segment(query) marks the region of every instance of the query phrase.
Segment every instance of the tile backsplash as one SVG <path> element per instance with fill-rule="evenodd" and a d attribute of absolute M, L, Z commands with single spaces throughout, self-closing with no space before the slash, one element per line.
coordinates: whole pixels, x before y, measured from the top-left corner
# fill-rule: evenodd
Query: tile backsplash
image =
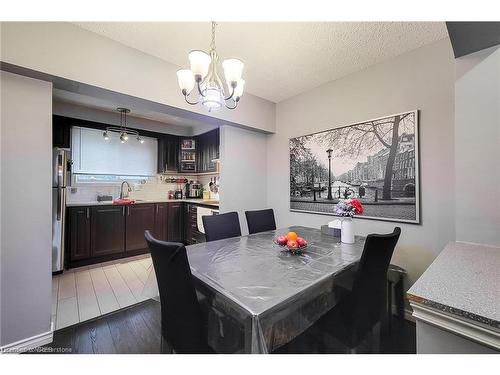
<path fill-rule="evenodd" d="M 128 196 L 132 199 L 142 199 L 146 200 L 153 199 L 163 199 L 168 198 L 168 191 L 180 189 L 184 191 L 185 183 L 171 183 L 165 181 L 165 177 L 169 176 L 158 175 L 147 178 L 145 183 L 140 183 L 136 181 L 130 183 L 132 190 Z M 119 198 L 120 192 L 120 186 L 95 183 L 81 184 L 70 187 L 67 196 L 67 201 L 72 203 L 77 202 L 91 202 L 96 201 L 98 195 L 110 195 L 115 199 Z M 213 175 L 193 176 L 183 175 L 179 177 L 185 178 L 189 181 L 197 181 L 201 183 L 206 190 L 211 179 L 212 178 L 219 175 Z"/>

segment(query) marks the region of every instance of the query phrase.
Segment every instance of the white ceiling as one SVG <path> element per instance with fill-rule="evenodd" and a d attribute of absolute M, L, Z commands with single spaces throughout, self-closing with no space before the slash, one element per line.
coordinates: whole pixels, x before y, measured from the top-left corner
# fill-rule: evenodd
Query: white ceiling
<path fill-rule="evenodd" d="M 244 77 L 246 81 L 246 91 L 271 101 L 278 102 L 318 86 L 406 52 L 447 37 L 445 22 L 278 22 L 274 23 L 242 22 L 234 23 L 220 22 L 217 28 L 217 50 L 220 57 L 238 57 L 245 62 Z M 85 22 L 77 25 L 179 66 L 188 67 L 187 53 L 193 49 L 209 50 L 211 27 L 209 22 L 198 23 L 190 22 Z"/>
<path fill-rule="evenodd" d="M 116 111 L 116 107 L 123 106 L 127 108 L 133 108 L 128 118 L 141 118 L 159 122 L 165 124 L 191 128 L 192 133 L 195 135 L 210 131 L 218 126 L 211 124 L 204 121 L 171 115 L 165 112 L 155 111 L 135 105 L 130 105 L 125 99 L 117 97 L 106 100 L 94 96 L 84 95 L 54 88 L 53 91 L 53 99 L 60 102 L 78 105 L 88 108 L 101 110 L 115 114 L 117 119 L 119 118 Z M 163 129 L 149 129 L 161 132 Z"/>

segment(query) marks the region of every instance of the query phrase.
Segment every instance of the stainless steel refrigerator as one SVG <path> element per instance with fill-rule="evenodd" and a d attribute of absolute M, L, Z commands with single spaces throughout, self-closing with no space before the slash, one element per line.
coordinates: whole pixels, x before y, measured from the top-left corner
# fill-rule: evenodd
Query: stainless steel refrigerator
<path fill-rule="evenodd" d="M 54 148 L 53 153 L 53 172 L 52 195 L 52 272 L 61 272 L 64 268 L 65 234 L 66 189 L 70 182 L 70 152 L 68 149 Z"/>

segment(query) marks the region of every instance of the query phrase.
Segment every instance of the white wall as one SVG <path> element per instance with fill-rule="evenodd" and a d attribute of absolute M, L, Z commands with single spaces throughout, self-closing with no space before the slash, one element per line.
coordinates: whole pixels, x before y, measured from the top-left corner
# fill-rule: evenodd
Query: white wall
<path fill-rule="evenodd" d="M 186 103 L 178 88 L 176 73 L 179 67 L 69 23 L 53 22 L 2 22 L 1 27 L 1 57 L 2 61 L 41 72 L 152 101 L 200 113 L 246 126 L 270 132 L 274 132 L 275 104 L 259 97 L 247 93 L 242 97 L 237 111 L 217 111 L 210 113 L 200 106 L 191 106 Z"/>
<path fill-rule="evenodd" d="M 288 146 L 289 138 L 383 116 L 415 109 L 420 109 L 421 197 L 422 225 L 399 224 L 387 222 L 357 219 L 355 223 L 356 233 L 365 235 L 371 232 L 390 232 L 396 224 L 402 227 L 402 234 L 392 262 L 408 269 L 410 285 L 419 277 L 448 241 L 455 239 L 454 222 L 454 123 L 454 62 L 450 41 L 446 39 L 418 49 L 322 86 L 277 104 L 276 121 L 276 134 L 270 135 L 267 147 L 267 183 L 268 205 L 276 210 L 277 225 L 281 227 L 293 224 L 318 227 L 332 219 L 328 216 L 289 212 L 289 155 Z"/>
<path fill-rule="evenodd" d="M 500 90 L 500 47 L 496 46 L 485 50 L 456 59 L 457 74 L 455 88 L 455 112 L 456 186 L 456 234 L 457 240 L 471 242 L 500 245 Z"/>
<path fill-rule="evenodd" d="M 52 84 L 8 73 L 1 72 L 1 216 L 1 314 L 1 346 L 51 331 L 51 222 L 52 194 L 51 190 L 52 158 Z"/>
<path fill-rule="evenodd" d="M 220 130 L 220 158 L 221 162 L 220 181 L 220 213 L 235 211 L 239 213 L 240 222 L 243 235 L 248 234 L 248 230 L 244 210 L 262 209 L 267 208 L 266 191 L 267 187 L 266 164 L 267 157 L 266 146 L 268 136 L 255 132 L 228 126 L 223 126 Z"/>

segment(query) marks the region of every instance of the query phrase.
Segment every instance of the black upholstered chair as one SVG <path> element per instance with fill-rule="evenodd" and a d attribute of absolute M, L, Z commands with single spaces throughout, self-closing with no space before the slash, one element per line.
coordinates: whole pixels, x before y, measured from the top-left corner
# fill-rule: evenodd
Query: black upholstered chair
<path fill-rule="evenodd" d="M 145 238 L 148 244 L 150 251 L 158 285 L 161 307 L 162 353 L 165 347 L 170 347 L 170 352 L 183 353 L 209 353 L 213 352 L 207 343 L 206 326 L 203 321 L 201 308 L 198 301 L 192 278 L 185 247 L 182 243 L 165 242 L 154 239 L 149 231 L 145 231 Z"/>
<path fill-rule="evenodd" d="M 377 352 L 380 338 L 380 324 L 386 301 L 385 296 L 387 285 L 387 273 L 391 258 L 401 232 L 397 226 L 391 234 L 371 234 L 367 236 L 362 255 L 354 279 L 351 291 L 343 295 L 337 305 L 314 324 L 308 333 L 316 337 L 320 337 L 325 334 L 334 337 L 346 346 L 353 352 L 368 335 L 377 331 L 372 339 L 372 343 L 376 347 L 371 349 Z"/>
<path fill-rule="evenodd" d="M 264 209 L 266 210 L 245 211 L 246 218 L 249 231 L 249 234 L 257 233 L 276 229 L 276 224 L 273 209 Z"/>
<path fill-rule="evenodd" d="M 203 225 L 207 242 L 228 238 L 241 236 L 241 231 L 240 224 L 237 212 L 230 212 L 223 214 L 202 216 Z"/>

